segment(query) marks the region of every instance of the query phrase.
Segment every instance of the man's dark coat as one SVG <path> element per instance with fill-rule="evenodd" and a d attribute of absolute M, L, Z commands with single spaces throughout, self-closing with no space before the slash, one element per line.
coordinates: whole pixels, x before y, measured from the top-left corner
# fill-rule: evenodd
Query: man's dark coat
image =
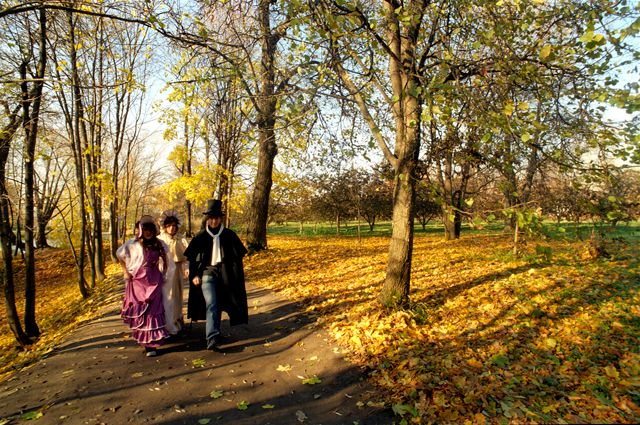
<path fill-rule="evenodd" d="M 218 304 L 221 311 L 226 311 L 230 319 L 230 325 L 248 324 L 248 309 L 242 258 L 246 255 L 247 251 L 237 235 L 225 227 L 220 235 L 220 243 L 222 262 L 219 266 L 221 285 L 217 286 L 217 293 Z M 202 279 L 203 272 L 210 263 L 213 249 L 213 237 L 204 229 L 192 239 L 184 253 L 189 261 L 189 292 L 187 317 L 195 321 L 206 320 L 206 305 L 201 286 L 195 286 L 192 281 L 193 277 L 198 276 Z"/>

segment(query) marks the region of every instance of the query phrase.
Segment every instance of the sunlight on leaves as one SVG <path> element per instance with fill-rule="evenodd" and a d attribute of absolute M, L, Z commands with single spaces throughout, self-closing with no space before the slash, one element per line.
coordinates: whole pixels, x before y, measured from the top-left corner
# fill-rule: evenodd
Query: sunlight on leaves
<path fill-rule="evenodd" d="M 201 358 L 199 358 L 197 359 L 192 360 L 192 366 L 195 368 L 201 368 L 205 366 L 207 361 Z"/>
<path fill-rule="evenodd" d="M 411 309 L 392 312 L 381 311 L 377 299 L 385 274 L 388 239 L 368 236 L 357 243 L 350 238 L 312 239 L 279 236 L 270 238 L 270 251 L 250 257 L 245 266 L 257 286 L 273 288 L 291 300 L 300 302 L 326 326 L 339 345 L 332 348 L 335 354 L 345 354 L 354 364 L 373 371 L 369 378 L 383 391 L 381 406 L 393 406 L 406 423 L 428 419 L 440 423 L 561 422 L 637 422 L 640 412 L 633 391 L 640 379 L 640 356 L 633 351 L 640 341 L 640 289 L 637 284 L 640 267 L 637 254 L 604 263 L 583 259 L 584 241 L 544 240 L 544 250 L 553 253 L 540 260 L 540 244 L 528 244 L 528 253 L 513 258 L 509 236 L 495 234 L 471 236 L 452 243 L 442 241 L 438 235 L 417 236 L 413 244 Z M 505 112 L 516 114 L 516 106 L 510 105 Z M 298 379 L 313 379 L 300 374 Z"/>
<path fill-rule="evenodd" d="M 43 413 L 39 411 L 30 411 L 32 412 L 28 412 L 20 416 L 20 419 L 23 420 L 33 420 L 41 418 L 43 415 Z"/>
<path fill-rule="evenodd" d="M 307 378 L 300 376 L 298 377 L 302 379 L 302 384 L 311 385 L 313 385 L 321 383 L 322 381 L 320 378 L 314 375 L 313 377 Z"/>
<path fill-rule="evenodd" d="M 223 391 L 219 390 L 214 390 L 209 393 L 211 394 L 209 394 L 212 399 L 216 399 L 222 397 L 223 395 Z"/>

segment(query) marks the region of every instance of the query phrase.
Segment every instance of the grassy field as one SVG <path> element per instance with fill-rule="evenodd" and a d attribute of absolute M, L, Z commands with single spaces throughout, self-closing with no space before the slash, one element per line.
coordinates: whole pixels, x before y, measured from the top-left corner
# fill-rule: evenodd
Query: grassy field
<path fill-rule="evenodd" d="M 247 258 L 245 265 L 247 278 L 256 285 L 271 288 L 300 303 L 306 311 L 329 329 L 350 361 L 365 368 L 380 391 L 379 403 L 392 408 L 406 423 L 518 423 L 527 422 L 576 423 L 640 423 L 640 271 L 639 232 L 637 227 L 619 228 L 606 239 L 610 258 L 591 258 L 588 240 L 575 240 L 569 231 L 557 232 L 552 239 L 529 240 L 521 256 L 512 256 L 510 237 L 499 230 L 464 231 L 461 240 L 443 241 L 442 230 L 435 226 L 415 235 L 410 309 L 393 312 L 382 311 L 376 299 L 384 280 L 388 236 L 363 236 L 360 240 L 350 235 L 315 237 L 286 236 L 297 225 L 270 227 L 269 250 Z M 44 333 L 42 339 L 27 352 L 14 349 L 3 311 L 0 320 L 3 331 L 0 340 L 0 373 L 6 374 L 46 354 L 74 326 L 93 317 L 102 305 L 122 295 L 117 266 L 109 265 L 108 278 L 88 301 L 82 301 L 77 291 L 71 259 L 58 250 L 38 252 L 38 321 Z"/>
<path fill-rule="evenodd" d="M 339 232 L 337 231 L 335 223 L 323 222 L 311 222 L 302 224 L 294 222 L 278 224 L 269 224 L 268 233 L 275 236 L 300 236 L 309 237 L 334 236 L 357 237 L 359 233 L 361 237 L 382 236 L 391 236 L 391 222 L 383 221 L 375 225 L 371 232 L 366 222 L 359 222 L 349 221 L 341 224 Z M 566 239 L 588 239 L 593 231 L 605 233 L 609 237 L 623 237 L 629 240 L 640 241 L 640 223 L 634 222 L 628 225 L 622 224 L 615 227 L 598 227 L 588 223 L 577 224 L 564 222 L 560 223 L 548 221 L 544 223 L 544 234 L 553 238 Z M 504 232 L 504 224 L 500 222 L 494 222 L 489 224 L 485 223 L 477 228 L 472 228 L 466 224 L 462 227 L 462 235 L 495 234 Z M 414 226 L 414 231 L 416 235 L 426 234 L 443 235 L 444 231 L 441 222 L 436 220 L 428 223 L 424 229 L 419 223 Z"/>

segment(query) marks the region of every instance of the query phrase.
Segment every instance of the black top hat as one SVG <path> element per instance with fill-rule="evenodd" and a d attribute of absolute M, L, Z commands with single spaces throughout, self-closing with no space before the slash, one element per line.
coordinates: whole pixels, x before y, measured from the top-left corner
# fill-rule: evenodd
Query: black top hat
<path fill-rule="evenodd" d="M 222 202 L 216 199 L 212 199 L 208 201 L 207 210 L 202 213 L 210 217 L 220 217 L 224 216 L 224 212 L 222 210 Z"/>

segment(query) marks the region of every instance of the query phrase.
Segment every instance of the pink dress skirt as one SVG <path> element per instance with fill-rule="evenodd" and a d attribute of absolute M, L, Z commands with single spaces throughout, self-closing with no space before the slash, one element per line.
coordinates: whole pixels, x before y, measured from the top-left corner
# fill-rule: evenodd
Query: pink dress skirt
<path fill-rule="evenodd" d="M 124 322 L 131 328 L 133 337 L 141 346 L 153 348 L 160 346 L 165 338 L 170 336 L 165 327 L 165 321 L 162 291 L 164 279 L 158 265 L 160 255 L 159 251 L 145 249 L 143 263 L 131 280 L 126 283 L 123 305 L 121 315 Z"/>

